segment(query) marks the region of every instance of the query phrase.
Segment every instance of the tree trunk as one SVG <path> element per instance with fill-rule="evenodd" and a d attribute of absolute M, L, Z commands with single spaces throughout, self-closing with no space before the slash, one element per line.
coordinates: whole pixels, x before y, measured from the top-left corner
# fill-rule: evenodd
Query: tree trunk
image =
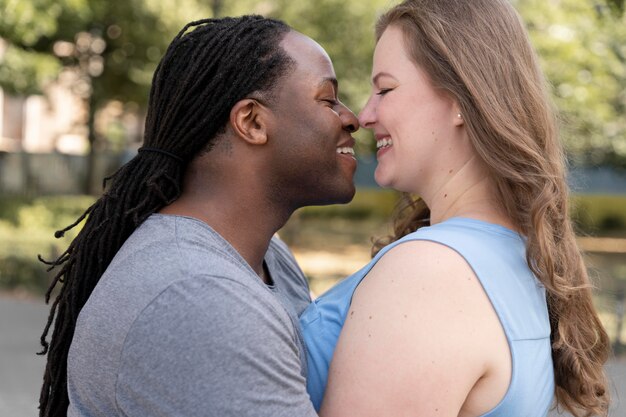
<path fill-rule="evenodd" d="M 87 156 L 86 171 L 83 186 L 83 193 L 94 195 L 98 194 L 94 187 L 96 172 L 96 162 L 97 146 L 96 142 L 97 140 L 95 130 L 95 120 L 96 104 L 92 93 L 87 100 L 88 110 L 88 121 L 87 125 L 88 129 L 88 133 L 89 151 Z"/>
<path fill-rule="evenodd" d="M 220 17 L 222 13 L 223 7 L 223 0 L 210 0 L 210 6 L 212 10 L 213 16 L 214 17 Z"/>

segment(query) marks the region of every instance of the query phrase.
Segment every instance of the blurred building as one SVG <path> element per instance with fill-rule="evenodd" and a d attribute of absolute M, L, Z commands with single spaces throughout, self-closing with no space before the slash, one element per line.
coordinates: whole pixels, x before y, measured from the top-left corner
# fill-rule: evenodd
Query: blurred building
<path fill-rule="evenodd" d="M 73 92 L 72 87 L 77 83 L 77 76 L 70 69 L 62 72 L 56 81 L 47 86 L 43 95 L 33 95 L 26 97 L 18 97 L 7 94 L 0 87 L 0 151 L 9 152 L 20 152 L 39 153 L 60 152 L 66 154 L 85 154 L 88 148 L 86 121 L 87 113 L 83 99 Z"/>
<path fill-rule="evenodd" d="M 90 150 L 89 137 L 87 97 L 91 88 L 88 80 L 81 76 L 77 69 L 65 68 L 54 81 L 46 86 L 41 95 L 16 96 L 0 89 L 0 193 L 36 194 L 79 193 L 87 189 L 85 183 L 87 177 L 92 178 L 90 190 L 98 190 L 103 177 L 109 175 L 130 158 L 139 146 L 143 133 L 144 116 L 138 105 L 112 100 L 96 112 L 94 126 L 96 134 L 95 155 L 92 159 L 87 156 Z"/>

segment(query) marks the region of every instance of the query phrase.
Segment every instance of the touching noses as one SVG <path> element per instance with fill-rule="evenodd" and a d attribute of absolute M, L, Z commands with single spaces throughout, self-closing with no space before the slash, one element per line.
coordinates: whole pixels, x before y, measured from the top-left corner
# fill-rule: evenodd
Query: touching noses
<path fill-rule="evenodd" d="M 361 127 L 366 128 L 372 128 L 375 121 L 375 114 L 374 105 L 372 104 L 372 100 L 368 100 L 365 106 L 361 111 L 358 116 L 358 120 Z"/>
<path fill-rule="evenodd" d="M 348 131 L 350 133 L 356 132 L 359 128 L 359 121 L 353 112 L 345 105 L 341 104 L 342 109 L 340 111 L 340 116 L 343 126 L 344 130 Z"/>

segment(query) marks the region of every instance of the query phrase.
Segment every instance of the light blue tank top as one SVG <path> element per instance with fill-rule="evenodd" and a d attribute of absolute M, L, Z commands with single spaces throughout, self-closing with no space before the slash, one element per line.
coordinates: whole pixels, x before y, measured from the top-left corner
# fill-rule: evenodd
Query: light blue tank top
<path fill-rule="evenodd" d="M 319 410 L 326 386 L 330 362 L 356 287 L 382 256 L 393 247 L 406 241 L 425 240 L 440 243 L 456 251 L 467 261 L 480 281 L 498 316 L 505 332 L 512 358 L 512 375 L 508 389 L 502 401 L 483 417 L 537 417 L 546 416 L 554 395 L 554 378 L 551 354 L 549 319 L 544 289 L 526 264 L 525 242 L 520 235 L 507 228 L 477 220 L 457 217 L 429 227 L 422 228 L 385 247 L 363 268 L 340 283 L 309 305 L 300 318 L 304 340 L 307 350 L 308 369 L 307 388 L 316 410 Z"/>

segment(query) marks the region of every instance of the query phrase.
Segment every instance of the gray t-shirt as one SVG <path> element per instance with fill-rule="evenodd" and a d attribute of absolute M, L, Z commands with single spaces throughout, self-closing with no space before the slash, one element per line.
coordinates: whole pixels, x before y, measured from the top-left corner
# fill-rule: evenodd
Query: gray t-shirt
<path fill-rule="evenodd" d="M 272 286 L 265 285 L 233 247 L 202 221 L 186 217 L 155 214 L 146 220 L 128 239 L 115 257 L 80 313 L 68 358 L 68 389 L 70 400 L 68 416 L 138 416 L 293 417 L 316 416 L 306 391 L 304 349 L 297 325 L 297 317 L 310 301 L 307 282 L 285 245 L 277 239 L 272 239 L 265 260 L 274 282 Z"/>

